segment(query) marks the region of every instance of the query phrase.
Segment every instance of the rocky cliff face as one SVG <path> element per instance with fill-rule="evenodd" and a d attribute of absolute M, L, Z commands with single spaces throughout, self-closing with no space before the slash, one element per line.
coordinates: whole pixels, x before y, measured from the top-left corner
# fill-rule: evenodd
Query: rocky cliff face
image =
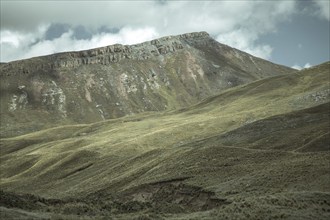
<path fill-rule="evenodd" d="M 161 111 L 181 108 L 195 103 L 209 96 L 214 95 L 228 88 L 263 78 L 294 71 L 289 68 L 274 64 L 221 44 L 212 39 L 205 31 L 174 36 L 170 36 L 135 45 L 114 45 L 85 51 L 62 53 L 7 63 L 0 65 L 1 127 L 1 136 L 13 136 L 55 125 L 69 123 L 88 123 L 148 111 Z"/>
<path fill-rule="evenodd" d="M 20 73 L 25 74 L 35 71 L 39 71 L 66 67 L 69 68 L 73 68 L 85 65 L 97 64 L 108 65 L 122 61 L 124 59 L 141 61 L 150 59 L 158 56 L 176 52 L 178 50 L 185 49 L 182 40 L 199 40 L 209 38 L 209 35 L 205 32 L 199 32 L 197 33 L 191 33 L 175 36 L 170 36 L 135 45 L 125 45 L 117 44 L 95 49 L 76 52 L 62 53 L 52 55 L 47 57 L 46 62 L 35 62 L 31 65 L 30 59 L 25 61 L 13 62 L 5 66 L 4 71 L 9 70 L 12 68 L 18 68 Z M 27 63 L 26 67 L 21 65 Z"/>

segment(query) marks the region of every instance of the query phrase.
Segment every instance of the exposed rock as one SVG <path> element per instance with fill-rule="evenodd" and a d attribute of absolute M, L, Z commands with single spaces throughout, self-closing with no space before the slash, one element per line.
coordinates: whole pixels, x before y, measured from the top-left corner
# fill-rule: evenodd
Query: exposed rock
<path fill-rule="evenodd" d="M 20 73 L 27 74 L 32 71 L 48 69 L 69 68 L 77 67 L 83 65 L 90 65 L 97 64 L 108 65 L 119 62 L 124 59 L 139 60 L 146 60 L 156 56 L 163 55 L 170 53 L 174 53 L 175 51 L 185 49 L 182 40 L 201 40 L 211 37 L 205 32 L 195 32 L 197 33 L 192 33 L 175 36 L 170 36 L 135 45 L 125 45 L 117 44 L 99 48 L 76 52 L 59 53 L 49 57 L 52 61 L 46 64 L 35 63 L 34 65 L 29 65 L 29 67 L 20 68 Z M 15 61 L 8 64 L 7 68 L 18 67 L 25 61 Z"/>

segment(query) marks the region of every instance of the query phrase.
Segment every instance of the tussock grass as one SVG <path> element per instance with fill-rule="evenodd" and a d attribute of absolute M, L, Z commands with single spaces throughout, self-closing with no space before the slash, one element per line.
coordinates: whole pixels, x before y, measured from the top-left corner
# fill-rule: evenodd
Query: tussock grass
<path fill-rule="evenodd" d="M 6 190 L 36 194 L 48 198 L 66 199 L 71 198 L 91 198 L 95 195 L 106 198 L 123 193 L 140 186 L 171 179 L 183 179 L 179 183 L 197 187 L 214 192 L 217 198 L 227 198 L 231 203 L 213 210 L 188 214 L 160 215 L 165 218 L 180 219 L 217 219 L 226 218 L 249 219 L 298 219 L 307 214 L 308 218 L 326 219 L 329 215 L 329 162 L 330 158 L 328 145 L 329 135 L 329 79 L 328 73 L 330 62 L 320 66 L 286 75 L 270 78 L 234 88 L 207 99 L 196 105 L 180 110 L 156 113 L 146 113 L 90 124 L 62 126 L 11 138 L 1 139 L 1 188 Z M 126 219 L 133 218 L 131 214 L 120 214 L 118 218 Z M 153 218 L 151 214 L 139 213 L 142 219 Z M 72 210 L 76 208 L 68 206 L 65 210 Z"/>

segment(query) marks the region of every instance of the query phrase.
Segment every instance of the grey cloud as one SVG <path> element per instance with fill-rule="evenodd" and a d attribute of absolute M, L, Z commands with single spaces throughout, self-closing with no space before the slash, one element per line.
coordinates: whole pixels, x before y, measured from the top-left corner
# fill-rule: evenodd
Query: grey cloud
<path fill-rule="evenodd" d="M 33 30 L 41 24 L 60 23 L 64 23 L 74 25 L 83 25 L 90 28 L 96 28 L 103 25 L 110 26 L 123 26 L 129 23 L 134 25 L 143 23 L 150 15 L 148 9 L 155 7 L 155 3 L 151 1 L 140 2 L 134 1 L 5 1 L 1 3 L 1 29 L 18 30 Z"/>
<path fill-rule="evenodd" d="M 303 1 L 299 1 L 298 3 L 299 9 L 299 13 L 305 15 L 313 16 L 318 18 L 324 20 L 330 21 L 330 1 L 328 0 L 307 0 Z"/>
<path fill-rule="evenodd" d="M 252 22 L 256 26 L 261 30 L 272 28 L 274 17 L 281 15 L 278 19 L 285 17 L 286 10 L 291 8 L 286 6 L 292 4 L 287 1 L 266 1 L 264 2 L 256 1 L 170 1 L 155 1 L 48 1 L 8 1 L 2 2 L 1 13 L 1 28 L 12 30 L 33 30 L 41 24 L 61 23 L 76 26 L 81 25 L 94 31 L 100 27 L 122 27 L 127 25 L 134 26 L 142 26 L 144 25 L 156 27 L 158 31 L 165 35 L 193 31 L 205 30 L 213 34 L 217 34 L 220 32 L 229 31 L 236 25 L 244 26 Z"/>
<path fill-rule="evenodd" d="M 93 33 L 92 33 L 85 28 L 84 26 L 80 25 L 73 27 L 74 38 L 78 40 L 85 39 L 91 39 L 93 35 Z"/>
<path fill-rule="evenodd" d="M 47 30 L 45 34 L 45 39 L 48 40 L 52 40 L 60 37 L 63 33 L 68 32 L 70 28 L 69 25 L 65 24 L 61 24 L 55 23 L 56 24 L 51 24 Z"/>
<path fill-rule="evenodd" d="M 98 28 L 97 32 L 100 33 L 113 33 L 115 34 L 119 32 L 121 28 L 115 27 L 100 26 L 102 27 Z"/>
<path fill-rule="evenodd" d="M 73 26 L 73 25 L 57 23 L 52 23 L 49 27 L 46 32 L 44 38 L 47 40 L 53 40 L 62 36 L 62 34 L 72 31 L 73 32 L 72 37 L 73 38 L 78 40 L 85 39 L 91 39 L 95 34 L 102 33 L 117 33 L 121 30 L 118 28 L 110 28 L 106 26 L 102 26 L 93 32 L 82 25 Z"/>
<path fill-rule="evenodd" d="M 329 21 L 330 19 L 330 4 L 329 0 L 314 0 L 314 2 L 317 8 L 317 13 L 320 17 L 325 19 Z"/>
<path fill-rule="evenodd" d="M 179 34 L 186 32 L 201 31 L 207 31 L 222 42 L 265 58 L 270 57 L 271 49 L 270 45 L 257 45 L 257 39 L 264 34 L 276 31 L 278 24 L 288 19 L 295 10 L 295 1 L 170 1 L 157 0 L 153 1 L 49 1 L 45 2 L 37 1 L 9 1 L 1 2 L 1 31 L 6 30 L 23 35 L 23 33 L 33 33 L 35 39 L 45 38 L 54 44 L 60 42 L 55 40 L 65 34 L 76 40 L 92 39 L 101 33 L 112 34 L 114 40 L 121 42 L 133 42 L 132 39 L 126 41 L 127 35 L 119 33 L 126 28 L 131 28 L 135 30 L 153 30 L 153 36 L 161 36 Z M 34 32 L 42 25 L 50 25 L 46 33 L 38 32 L 38 37 Z M 19 47 L 10 47 L 14 50 L 28 47 L 21 43 Z M 151 36 L 140 34 L 141 36 L 132 36 L 143 40 L 143 36 Z M 48 45 L 49 51 L 53 51 L 54 46 Z M 226 37 L 234 36 L 236 39 L 227 39 Z M 89 42 L 93 47 L 98 43 Z M 65 45 L 66 41 L 60 41 Z"/>

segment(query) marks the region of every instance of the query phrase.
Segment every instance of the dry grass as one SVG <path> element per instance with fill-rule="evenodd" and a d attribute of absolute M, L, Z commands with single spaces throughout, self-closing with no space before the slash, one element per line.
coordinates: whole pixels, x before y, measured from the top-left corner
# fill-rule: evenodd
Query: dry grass
<path fill-rule="evenodd" d="M 9 191 L 31 193 L 48 198 L 66 199 L 70 198 L 85 199 L 109 199 L 115 196 L 121 198 L 133 189 L 153 183 L 181 178 L 180 184 L 197 187 L 215 193 L 217 198 L 224 198 L 231 202 L 208 211 L 180 214 L 166 214 L 166 212 L 153 216 L 154 211 L 151 207 L 143 208 L 137 219 L 169 218 L 174 219 L 296 219 L 303 217 L 310 219 L 328 219 L 330 211 L 329 163 L 328 132 L 329 111 L 327 107 L 329 102 L 329 62 L 321 66 L 294 73 L 289 75 L 270 78 L 228 90 L 191 107 L 176 111 L 157 113 L 147 113 L 91 124 L 58 127 L 12 138 L 1 139 L 1 188 Z M 292 144 L 307 137 L 306 143 L 312 143 L 307 150 L 299 150 L 300 144 Z M 116 213 L 116 219 L 132 219 L 137 215 Z M 76 209 L 76 206 L 63 208 L 67 210 Z M 84 208 L 82 203 L 76 210 L 80 211 Z M 297 127 L 291 126 L 294 119 Z M 280 142 L 282 147 L 273 147 Z M 176 204 L 173 200 L 168 204 Z M 178 205 L 178 210 L 184 206 Z M 253 133 L 258 132 L 259 136 Z"/>

